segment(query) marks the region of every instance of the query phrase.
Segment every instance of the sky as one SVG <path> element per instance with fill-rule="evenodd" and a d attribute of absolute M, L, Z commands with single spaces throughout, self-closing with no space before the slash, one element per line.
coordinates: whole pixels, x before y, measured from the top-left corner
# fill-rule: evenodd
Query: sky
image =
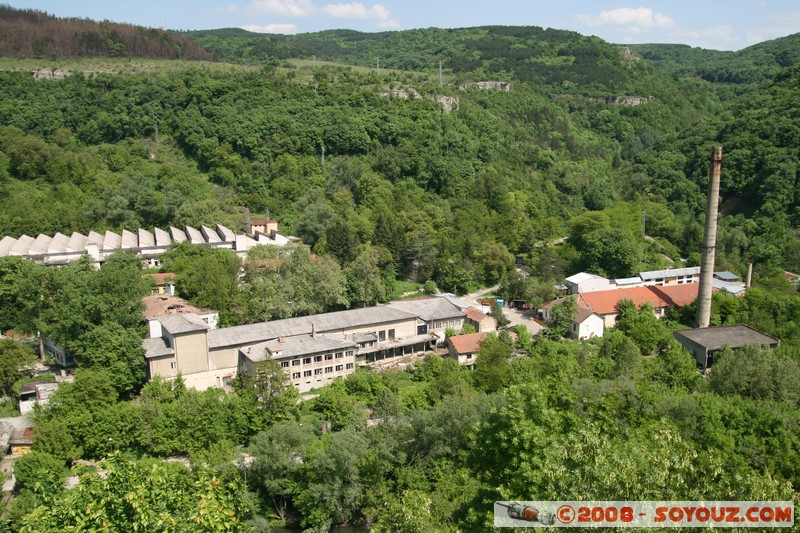
<path fill-rule="evenodd" d="M 718 50 L 738 50 L 759 42 L 800 32 L 800 3 L 796 0 L 675 0 L 668 1 L 560 0 L 382 0 L 378 3 L 334 0 L 81 0 L 76 2 L 61 0 L 3 0 L 12 7 L 36 9 L 61 17 L 75 17 L 126 23 L 168 29 L 191 30 L 239 27 L 255 32 L 291 34 L 343 28 L 369 32 L 433 27 L 450 28 L 490 25 L 528 25 L 570 30 L 586 35 L 596 35 L 609 42 L 621 44 L 646 43 L 677 43 Z"/>

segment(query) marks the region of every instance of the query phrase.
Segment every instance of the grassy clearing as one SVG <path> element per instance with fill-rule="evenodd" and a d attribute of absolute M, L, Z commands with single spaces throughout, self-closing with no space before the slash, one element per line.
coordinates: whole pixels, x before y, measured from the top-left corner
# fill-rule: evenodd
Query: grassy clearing
<path fill-rule="evenodd" d="M 236 72 L 261 69 L 261 66 L 200 61 L 172 60 L 145 58 L 48 58 L 22 58 L 0 57 L 0 70 L 22 71 L 55 70 L 61 70 L 68 73 L 81 72 L 100 72 L 118 74 L 135 74 L 182 71 L 190 68 L 205 69 L 217 72 Z"/>

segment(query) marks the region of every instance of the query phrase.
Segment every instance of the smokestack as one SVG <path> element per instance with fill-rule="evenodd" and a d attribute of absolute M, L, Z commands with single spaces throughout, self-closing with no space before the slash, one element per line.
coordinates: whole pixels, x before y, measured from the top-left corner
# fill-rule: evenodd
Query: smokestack
<path fill-rule="evenodd" d="M 311 336 L 312 338 L 316 338 L 316 331 L 314 323 L 312 323 L 311 326 L 312 326 L 311 331 Z"/>
<path fill-rule="evenodd" d="M 697 302 L 696 323 L 699 328 L 707 328 L 710 322 L 715 254 L 718 208 L 722 153 L 722 147 L 714 147 L 711 152 L 709 179 L 709 189 L 707 201 L 706 218 L 702 255 L 700 278 L 700 284 Z"/>
<path fill-rule="evenodd" d="M 746 278 L 746 282 L 745 284 L 746 288 L 750 288 L 752 281 L 752 276 L 753 264 L 751 261 L 748 265 Z"/>

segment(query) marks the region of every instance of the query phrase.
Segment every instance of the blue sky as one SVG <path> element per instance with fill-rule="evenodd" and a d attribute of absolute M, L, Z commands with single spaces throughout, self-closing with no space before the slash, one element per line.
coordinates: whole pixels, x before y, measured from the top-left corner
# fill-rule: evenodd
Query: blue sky
<path fill-rule="evenodd" d="M 378 3 L 343 0 L 218 0 L 171 1 L 137 0 L 84 0 L 77 2 L 61 0 L 4 0 L 13 7 L 38 9 L 62 17 L 81 17 L 172 29 L 209 29 L 227 27 L 241 27 L 253 31 L 277 33 L 293 33 L 345 28 L 366 31 L 398 30 L 431 27 L 451 28 L 484 25 L 530 25 L 571 30 L 587 35 L 596 35 L 613 43 L 679 43 L 720 50 L 737 50 L 762 41 L 800 32 L 800 3 L 795 0 L 674 0 L 670 1 L 552 0 L 489 0 L 382 0 Z"/>

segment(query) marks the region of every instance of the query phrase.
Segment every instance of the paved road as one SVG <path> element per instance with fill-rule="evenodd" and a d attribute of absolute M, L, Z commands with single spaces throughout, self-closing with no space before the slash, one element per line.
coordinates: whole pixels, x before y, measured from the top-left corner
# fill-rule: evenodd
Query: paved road
<path fill-rule="evenodd" d="M 543 329 L 542 325 L 534 320 L 535 315 L 535 311 L 533 310 L 526 311 L 518 309 L 504 308 L 503 311 L 504 315 L 510 320 L 510 326 L 514 326 L 520 324 L 524 325 L 532 335 L 536 335 Z"/>

